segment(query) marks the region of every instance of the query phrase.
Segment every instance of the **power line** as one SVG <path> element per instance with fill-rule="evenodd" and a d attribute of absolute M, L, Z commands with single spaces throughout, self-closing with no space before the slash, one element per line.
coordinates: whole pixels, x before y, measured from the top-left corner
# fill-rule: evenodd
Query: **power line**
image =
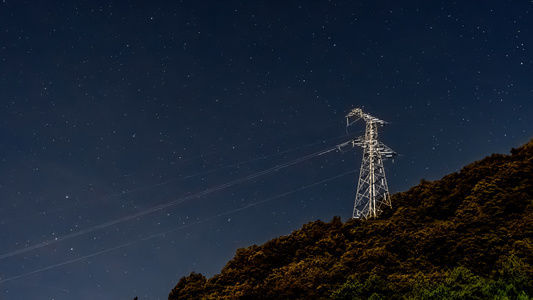
<path fill-rule="evenodd" d="M 0 284 L 6 282 L 30 275 L 35 274 L 62 266 L 76 262 L 81 261 L 119 249 L 127 247 L 135 244 L 141 242 L 165 235 L 175 231 L 190 227 L 224 216 L 256 206 L 276 199 L 281 198 L 317 185 L 322 184 L 341 177 L 354 173 L 354 171 L 350 171 L 345 173 L 328 178 L 281 194 L 253 203 L 225 212 L 219 214 L 213 217 L 208 218 L 174 228 L 155 234 L 133 241 L 95 252 L 73 259 L 48 266 L 21 274 L 5 278 L 0 278 Z M 29 250 L 36 249 L 34 248 Z"/>
<path fill-rule="evenodd" d="M 102 229 L 130 220 L 141 217 L 154 212 L 197 198 L 207 195 L 212 193 L 265 175 L 311 159 L 325 154 L 335 150 L 342 144 L 339 144 L 325 149 L 273 167 L 264 170 L 211 188 L 165 203 L 119 218 L 108 221 L 95 226 L 48 240 L 41 243 L 26 247 L 0 255 L 0 260 L 6 258 L 60 242 L 98 230 Z"/>

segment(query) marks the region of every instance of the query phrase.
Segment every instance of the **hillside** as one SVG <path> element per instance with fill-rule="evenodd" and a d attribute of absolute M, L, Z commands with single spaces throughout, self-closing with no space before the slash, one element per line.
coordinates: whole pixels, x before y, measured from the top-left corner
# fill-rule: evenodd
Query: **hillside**
<path fill-rule="evenodd" d="M 237 250 L 235 257 L 218 274 L 208 279 L 197 273 L 181 278 L 169 295 L 170 299 L 413 299 L 529 299 L 533 293 L 533 171 L 533 140 L 527 144 L 511 151 L 511 155 L 493 154 L 437 181 L 431 182 L 423 180 L 408 191 L 392 195 L 393 209 L 388 209 L 376 220 L 350 220 L 344 223 L 337 216 L 329 223 L 318 221 L 309 223 L 289 235 L 274 239 L 260 246 L 255 245 Z"/>

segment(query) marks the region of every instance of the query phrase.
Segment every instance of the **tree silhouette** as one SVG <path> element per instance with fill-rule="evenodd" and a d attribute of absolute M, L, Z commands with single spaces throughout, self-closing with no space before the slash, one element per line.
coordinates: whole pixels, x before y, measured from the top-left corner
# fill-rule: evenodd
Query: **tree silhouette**
<path fill-rule="evenodd" d="M 433 299 L 530 299 L 533 294 L 533 188 L 533 140 L 527 144 L 511 151 L 511 155 L 494 154 L 464 167 L 460 172 L 450 174 L 434 182 L 424 180 L 407 191 L 392 195 L 393 208 L 386 208 L 379 219 L 365 221 L 353 219 L 343 223 L 338 216 L 328 223 L 317 221 L 306 224 L 289 235 L 277 238 L 259 246 L 255 245 L 237 250 L 235 257 L 216 275 L 208 279 L 197 273 L 181 278 L 168 299 Z"/>

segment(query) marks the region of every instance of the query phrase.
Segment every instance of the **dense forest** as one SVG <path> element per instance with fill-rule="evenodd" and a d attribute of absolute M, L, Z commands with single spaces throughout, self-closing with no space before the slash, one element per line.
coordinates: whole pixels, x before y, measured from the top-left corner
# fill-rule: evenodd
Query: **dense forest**
<path fill-rule="evenodd" d="M 170 299 L 390 299 L 533 299 L 533 140 L 519 148 L 511 150 L 511 155 L 494 154 L 464 167 L 460 172 L 451 174 L 433 182 L 424 180 L 408 191 L 392 195 L 393 208 L 384 210 L 378 219 L 341 221 L 337 216 L 327 223 L 319 221 L 309 223 L 289 235 L 274 239 L 260 246 L 255 245 L 237 250 L 235 257 L 216 275 L 210 278 L 194 272 L 180 280 L 169 295 Z"/>

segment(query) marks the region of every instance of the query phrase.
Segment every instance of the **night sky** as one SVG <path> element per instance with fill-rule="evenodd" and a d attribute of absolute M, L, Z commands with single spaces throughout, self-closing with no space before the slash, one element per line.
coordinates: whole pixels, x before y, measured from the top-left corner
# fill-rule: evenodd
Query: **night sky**
<path fill-rule="evenodd" d="M 164 299 L 180 278 L 194 271 L 210 276 L 217 274 L 238 248 L 258 244 L 289 233 L 314 220 L 330 221 L 336 214 L 344 220 L 351 218 L 362 150 L 353 148 L 331 151 L 334 146 L 364 134 L 363 120 L 347 128 L 344 116 L 355 107 L 390 123 L 379 129 L 380 140 L 400 155 L 384 163 L 391 193 L 405 191 L 422 179 L 435 180 L 491 153 L 506 153 L 533 138 L 533 1 L 95 1 L 40 1 L 2 0 L 0 10 L 0 299 Z"/>

